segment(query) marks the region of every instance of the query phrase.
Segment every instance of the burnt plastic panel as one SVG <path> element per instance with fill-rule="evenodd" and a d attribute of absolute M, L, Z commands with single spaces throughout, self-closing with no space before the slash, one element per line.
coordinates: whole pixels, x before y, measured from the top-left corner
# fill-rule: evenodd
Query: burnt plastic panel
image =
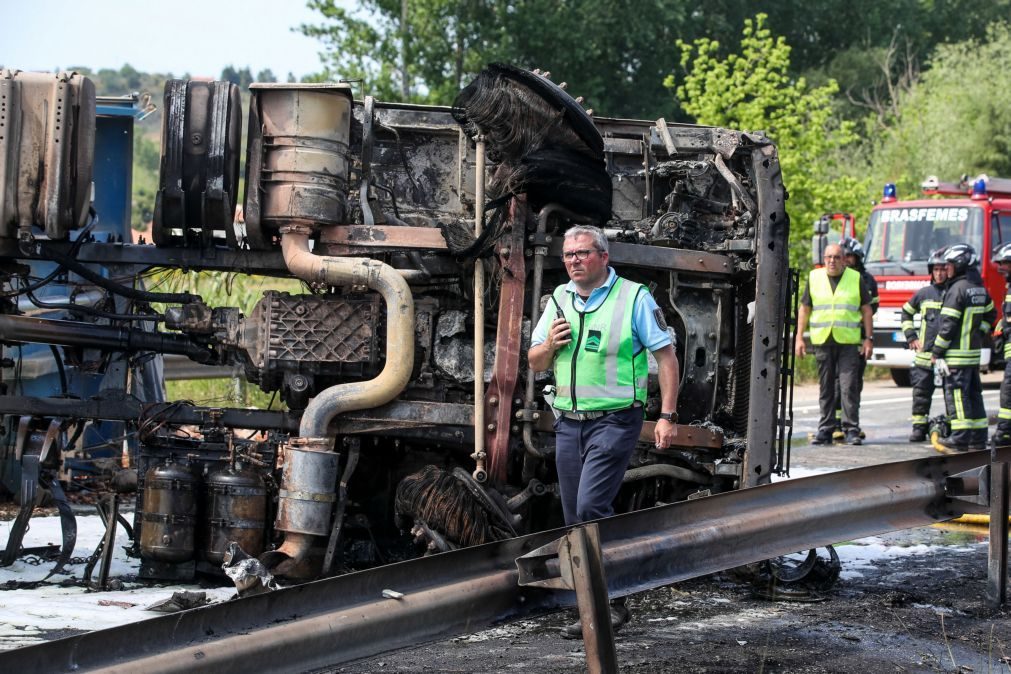
<path fill-rule="evenodd" d="M 0 73 L 0 238 L 14 238 L 19 228 L 40 228 L 50 239 L 66 239 L 71 230 L 82 226 L 87 219 L 91 193 L 95 127 L 95 89 L 91 80 L 73 72 L 35 73 L 4 69 Z"/>
<path fill-rule="evenodd" d="M 221 242 L 236 247 L 234 219 L 238 188 L 241 133 L 241 102 L 239 88 L 230 82 L 218 82 L 170 80 L 165 85 L 160 184 L 156 200 L 152 235 L 157 245 L 206 246 Z"/>

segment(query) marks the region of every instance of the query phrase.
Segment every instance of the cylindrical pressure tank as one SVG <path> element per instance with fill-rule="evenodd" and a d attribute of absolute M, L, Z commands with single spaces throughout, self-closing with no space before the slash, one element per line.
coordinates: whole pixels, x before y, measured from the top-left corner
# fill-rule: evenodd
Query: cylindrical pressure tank
<path fill-rule="evenodd" d="M 328 535 L 330 531 L 330 518 L 336 496 L 339 456 L 332 451 L 320 451 L 309 442 L 301 446 L 289 445 L 285 448 L 281 487 L 279 491 L 279 507 L 274 527 L 281 531 L 320 536 Z"/>
<path fill-rule="evenodd" d="M 202 552 L 204 559 L 214 564 L 221 564 L 229 543 L 235 541 L 245 553 L 256 557 L 264 550 L 264 535 L 267 505 L 267 493 L 262 478 L 254 471 L 229 467 L 207 476 L 205 483 L 205 510 L 206 536 Z"/>
<path fill-rule="evenodd" d="M 146 560 L 174 563 L 190 561 L 195 553 L 194 537 L 197 512 L 199 478 L 185 466 L 170 459 L 165 463 L 149 469 L 145 475 L 145 482 L 140 543 L 141 557 Z"/>

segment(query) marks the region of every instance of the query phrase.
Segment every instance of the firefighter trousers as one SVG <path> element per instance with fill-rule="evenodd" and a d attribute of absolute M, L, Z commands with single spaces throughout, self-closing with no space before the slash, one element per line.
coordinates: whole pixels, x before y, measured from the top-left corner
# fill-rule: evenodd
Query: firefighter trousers
<path fill-rule="evenodd" d="M 998 444 L 1007 444 L 1006 440 L 1011 439 L 1011 358 L 1007 358 L 1006 361 L 1004 375 L 1000 389 L 1000 408 L 998 414 L 998 421 L 994 437 L 998 439 Z"/>
<path fill-rule="evenodd" d="M 947 413 L 951 420 L 951 435 L 949 439 L 951 444 L 966 447 L 983 448 L 987 444 L 988 422 L 983 400 L 979 367 L 952 367 L 950 373 L 944 380 L 944 394 Z"/>
<path fill-rule="evenodd" d="M 912 427 L 921 428 L 926 431 L 929 419 L 929 415 L 932 397 L 935 391 L 935 381 L 932 369 L 918 366 L 912 366 L 909 374 L 912 387 Z"/>

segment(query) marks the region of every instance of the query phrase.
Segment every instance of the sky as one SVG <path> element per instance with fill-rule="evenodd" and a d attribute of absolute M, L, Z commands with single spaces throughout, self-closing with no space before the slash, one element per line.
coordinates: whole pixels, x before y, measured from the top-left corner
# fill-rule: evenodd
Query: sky
<path fill-rule="evenodd" d="M 218 77 L 225 66 L 249 67 L 254 75 L 267 67 L 282 81 L 291 71 L 297 78 L 322 69 L 318 53 L 323 43 L 290 30 L 302 23 L 319 23 L 322 15 L 307 8 L 302 0 L 0 0 L 0 10 L 5 28 L 0 44 L 0 65 L 26 71 L 46 71 L 73 66 L 119 69 L 126 62 L 139 71 Z M 341 0 L 340 5 L 353 5 L 353 0 Z"/>

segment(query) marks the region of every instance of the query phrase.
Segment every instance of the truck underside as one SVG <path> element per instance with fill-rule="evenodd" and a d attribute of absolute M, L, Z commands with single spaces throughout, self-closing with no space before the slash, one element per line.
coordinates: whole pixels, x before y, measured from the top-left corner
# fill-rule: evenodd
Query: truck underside
<path fill-rule="evenodd" d="M 4 559 L 15 557 L 38 491 L 48 487 L 61 503 L 59 471 L 64 461 L 128 439 L 96 483 L 101 490 L 136 481 L 135 550 L 144 578 L 173 580 L 220 573 L 231 542 L 281 576 L 303 580 L 544 530 L 561 524 L 553 451 L 552 413 L 540 393 L 552 378 L 529 371 L 525 355 L 546 295 L 567 279 L 560 257 L 564 231 L 575 224 L 601 224 L 609 238 L 611 262 L 619 274 L 649 287 L 675 337 L 681 369 L 678 437 L 668 450 L 653 447 L 651 421 L 660 412 L 655 367 L 651 369 L 644 433 L 616 503 L 619 513 L 766 482 L 788 462 L 792 279 L 787 269 L 788 222 L 776 149 L 766 137 L 721 128 L 590 117 L 571 96 L 539 74 L 492 65 L 447 108 L 353 100 L 347 85 L 253 85 L 249 112 L 243 224 L 236 224 L 241 117 L 237 87 L 224 83 L 170 81 L 166 86 L 160 184 L 151 245 L 129 244 L 99 236 L 87 203 L 92 171 L 94 92 L 81 76 L 0 73 L 17 131 L 0 140 L 0 220 L 2 381 L 0 463 L 4 484 L 24 503 Z M 215 407 L 162 397 L 158 363 L 170 354 L 210 367 L 228 365 L 285 403 L 285 411 Z M 142 278 L 159 269 L 231 272 L 304 281 L 302 294 L 268 290 L 247 317 L 236 307 L 210 305 L 197 295 L 144 290 Z M 34 390 L 23 364 L 29 345 L 42 345 L 61 373 L 60 391 Z M 111 422 L 122 435 L 89 444 L 92 429 Z M 65 527 L 63 556 L 69 557 L 74 540 Z M 61 105 L 61 126 L 46 122 Z"/>

